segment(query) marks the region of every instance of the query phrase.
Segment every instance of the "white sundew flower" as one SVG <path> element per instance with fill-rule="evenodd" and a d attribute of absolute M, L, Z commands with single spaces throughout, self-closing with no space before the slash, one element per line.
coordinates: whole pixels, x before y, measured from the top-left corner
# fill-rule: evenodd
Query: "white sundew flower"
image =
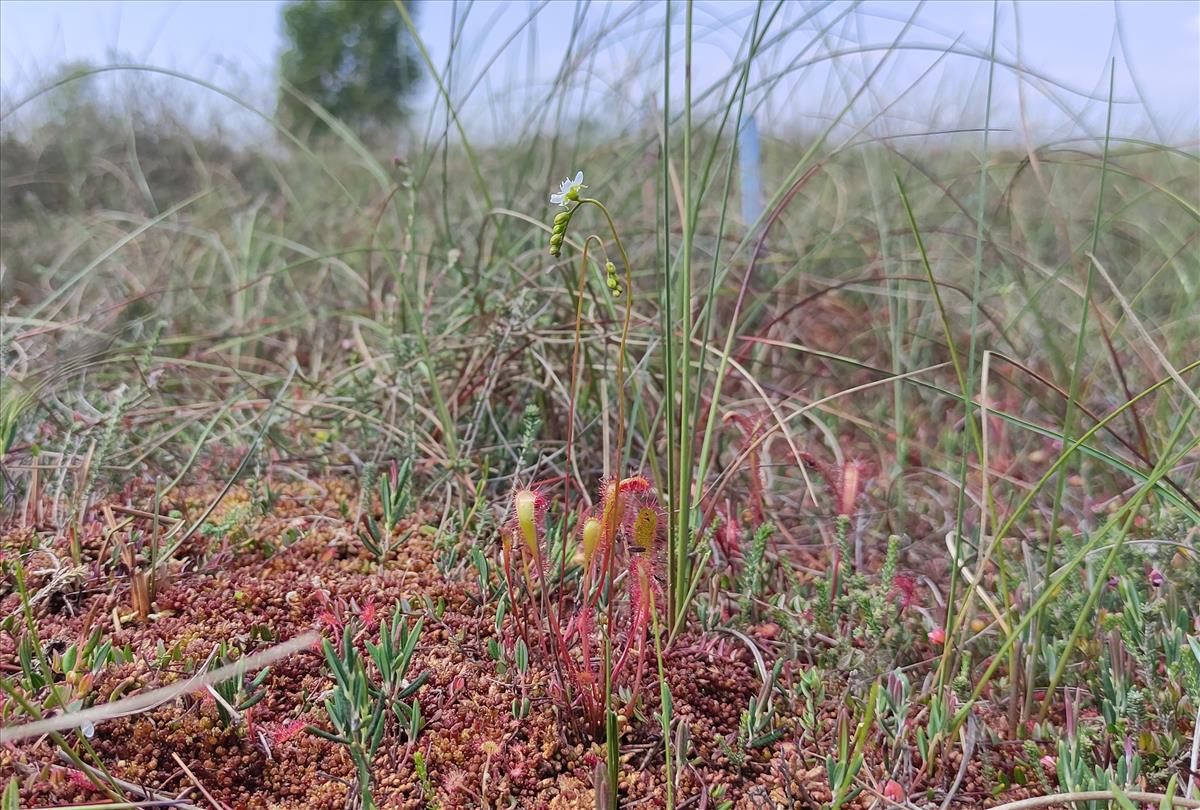
<path fill-rule="evenodd" d="M 588 188 L 583 183 L 583 172 L 579 170 L 573 180 L 568 178 L 564 179 L 561 183 L 559 191 L 550 195 L 550 200 L 551 204 L 560 205 L 566 209 L 568 201 L 578 200 L 580 190 Z"/>

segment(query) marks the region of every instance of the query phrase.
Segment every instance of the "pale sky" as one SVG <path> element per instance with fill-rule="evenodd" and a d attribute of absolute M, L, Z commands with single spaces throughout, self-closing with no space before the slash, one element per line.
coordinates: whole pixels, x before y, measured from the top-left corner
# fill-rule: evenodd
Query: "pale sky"
<path fill-rule="evenodd" d="M 1110 58 L 1117 57 L 1115 121 L 1119 130 L 1193 146 L 1200 140 L 1200 0 L 1109 2 L 1040 0 L 1018 4 L 1005 0 L 999 4 L 997 59 L 1026 67 L 1025 98 L 1019 97 L 1016 73 L 1008 67 L 997 68 L 993 122 L 1016 128 L 1022 101 L 1027 116 L 1047 138 L 1091 135 L 1103 124 Z M 508 2 L 424 0 L 417 21 L 435 64 L 445 65 L 453 19 L 467 18 L 454 66 L 453 92 L 468 121 L 478 128 L 503 132 L 530 113 L 531 99 L 543 99 L 564 59 L 563 44 L 575 15 L 585 8 L 583 31 L 607 31 L 572 80 L 578 89 L 571 101 L 592 116 L 597 94 L 615 94 L 624 101 L 606 113 L 631 116 L 661 95 L 664 5 L 650 2 Z M 0 5 L 0 82 L 6 107 L 46 80 L 63 61 L 134 62 L 175 69 L 229 88 L 270 109 L 274 66 L 281 47 L 280 2 L 219 0 L 1 0 Z M 924 5 L 903 40 L 908 49 L 894 51 L 850 119 L 864 120 L 899 97 L 887 120 L 888 135 L 978 124 L 986 80 L 986 61 L 994 5 L 982 0 L 935 0 Z M 879 61 L 916 5 L 909 0 L 817 4 L 788 2 L 771 27 L 773 32 L 818 13 L 755 63 L 755 79 L 763 79 L 792 62 L 835 53 L 750 98 L 766 127 L 815 126 Z M 754 14 L 754 3 L 700 1 L 695 5 L 695 84 L 698 91 L 727 74 Z M 681 68 L 683 5 L 673 10 L 673 67 Z M 435 100 L 434 83 L 427 81 L 416 107 L 428 110 Z M 956 48 L 976 55 L 940 55 L 957 39 Z M 816 31 L 837 19 L 822 39 Z M 864 52 L 859 45 L 881 46 Z"/>

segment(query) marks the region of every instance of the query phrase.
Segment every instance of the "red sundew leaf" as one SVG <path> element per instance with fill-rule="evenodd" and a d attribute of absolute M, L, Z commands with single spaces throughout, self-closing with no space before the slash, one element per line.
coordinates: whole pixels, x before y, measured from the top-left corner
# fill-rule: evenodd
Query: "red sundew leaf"
<path fill-rule="evenodd" d="M 280 745 L 292 739 L 302 732 L 307 724 L 302 720 L 294 720 L 278 725 L 272 730 L 271 735 L 272 740 L 275 745 Z"/>
<path fill-rule="evenodd" d="M 848 516 L 855 512 L 855 505 L 861 488 L 864 466 L 857 460 L 844 464 L 841 471 L 839 485 L 839 513 Z"/>
<path fill-rule="evenodd" d="M 377 622 L 377 610 L 375 601 L 373 596 L 367 599 L 360 613 L 360 617 L 365 627 L 369 630 L 373 629 Z"/>
<path fill-rule="evenodd" d="M 882 793 L 884 797 L 893 802 L 899 803 L 904 802 L 906 798 L 904 789 L 899 783 L 894 780 L 890 779 L 885 783 Z"/>
<path fill-rule="evenodd" d="M 750 498 L 755 522 L 760 524 L 765 521 L 763 476 L 762 478 L 761 440 L 766 422 L 764 415 L 747 416 L 737 412 L 729 412 L 723 418 L 723 422 L 736 424 L 742 432 L 744 445 L 747 449 L 747 458 L 750 486 Z"/>
<path fill-rule="evenodd" d="M 729 560 L 733 561 L 741 557 L 741 528 L 736 510 L 727 502 L 717 509 L 721 517 L 721 522 L 715 537 L 722 554 Z"/>
<path fill-rule="evenodd" d="M 74 787 L 98 794 L 100 791 L 88 776 L 78 769 L 72 768 L 67 768 L 66 773 L 68 781 Z"/>
<path fill-rule="evenodd" d="M 638 493 L 649 493 L 653 494 L 654 490 L 653 486 L 649 479 L 643 476 L 637 475 L 624 478 L 620 483 L 621 492 Z"/>
<path fill-rule="evenodd" d="M 901 573 L 894 576 L 892 583 L 893 593 L 899 597 L 898 602 L 899 610 L 902 612 L 915 602 L 915 597 L 917 582 L 913 576 Z"/>
<path fill-rule="evenodd" d="M 549 563 L 543 547 L 545 530 L 545 517 L 548 507 L 548 499 L 541 489 L 533 487 L 522 487 L 514 490 L 510 518 L 503 528 L 504 535 L 518 541 L 514 545 L 527 555 L 536 575 L 545 572 L 541 570 Z"/>
<path fill-rule="evenodd" d="M 861 459 L 854 459 L 846 462 L 839 466 L 825 463 L 808 453 L 801 453 L 801 457 L 805 464 L 817 470 L 825 480 L 830 494 L 834 501 L 839 515 L 850 517 L 855 513 L 857 500 L 863 489 L 869 470 L 869 465 Z"/>

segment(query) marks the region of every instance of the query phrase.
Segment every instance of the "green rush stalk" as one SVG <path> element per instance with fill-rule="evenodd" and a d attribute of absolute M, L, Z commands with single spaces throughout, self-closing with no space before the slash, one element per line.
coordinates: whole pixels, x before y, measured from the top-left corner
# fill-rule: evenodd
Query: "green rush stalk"
<path fill-rule="evenodd" d="M 670 580 L 672 594 L 671 627 L 681 626 L 685 619 L 684 610 L 689 579 L 689 551 L 691 531 L 691 495 L 693 475 L 692 462 L 693 436 L 690 427 L 690 340 L 692 332 L 691 281 L 691 260 L 693 241 L 691 162 L 692 144 L 692 45 L 693 1 L 688 0 L 686 8 L 685 33 L 683 169 L 682 251 L 679 283 L 680 287 L 679 304 L 682 320 L 682 334 L 678 350 L 680 356 L 679 369 L 680 394 L 678 432 L 678 491 L 670 493 L 671 507 L 677 517 L 675 531 L 667 541 L 674 559 Z M 669 324 L 668 339 L 675 334 L 673 324 Z M 668 398 L 667 408 L 675 408 L 674 399 Z"/>
<path fill-rule="evenodd" d="M 1089 261 L 1081 308 L 1078 332 L 1062 426 L 1062 435 L 1064 444 L 1070 439 L 1075 427 L 1076 412 L 1083 376 L 1081 371 L 1083 364 L 1089 313 L 1092 302 L 1095 277 L 1095 264 Z M 1105 134 L 1091 245 L 1091 255 L 1097 252 L 1109 155 L 1115 82 L 1115 56 L 1110 65 L 1110 82 Z M 1057 528 L 1065 492 L 1067 476 L 1065 472 L 1057 480 L 1053 500 L 1043 567 L 1043 581 L 1047 581 L 1053 565 Z M 1052 690 L 1047 690 L 1040 716 L 1044 718 L 1052 696 Z M 1057 682 L 1059 673 L 1052 679 Z M 1064 660 L 1070 656 L 1064 655 Z"/>

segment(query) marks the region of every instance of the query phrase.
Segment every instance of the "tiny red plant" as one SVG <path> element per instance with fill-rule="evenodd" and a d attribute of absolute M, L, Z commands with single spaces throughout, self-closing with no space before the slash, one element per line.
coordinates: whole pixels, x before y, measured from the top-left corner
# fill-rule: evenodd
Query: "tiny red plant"
<path fill-rule="evenodd" d="M 302 720 L 293 720 L 286 723 L 279 724 L 271 731 L 271 738 L 274 745 L 278 746 L 294 738 L 304 730 L 307 724 Z"/>
<path fill-rule="evenodd" d="M 550 552 L 545 541 L 548 501 L 539 490 L 521 487 L 513 495 L 511 516 L 502 533 L 503 564 L 516 631 L 531 651 L 540 650 L 550 662 L 557 678 L 550 692 L 570 722 L 578 721 L 578 732 L 597 739 L 603 732 L 604 713 L 617 686 L 628 686 L 635 700 L 643 678 L 647 648 L 646 639 L 655 601 L 660 599 L 658 584 L 666 521 L 652 483 L 643 476 L 602 480 L 599 495 L 599 513 L 581 517 L 577 533 L 582 571 L 579 583 L 547 576 Z M 626 617 L 624 623 L 614 620 L 613 607 L 623 601 Z M 606 622 L 597 621 L 596 612 L 603 606 L 608 613 Z M 628 576 L 616 577 L 622 560 Z M 619 654 L 615 650 L 617 636 L 623 636 Z M 606 676 L 604 660 L 613 662 Z M 605 659 L 606 649 L 614 658 Z"/>
<path fill-rule="evenodd" d="M 898 609 L 902 612 L 915 602 L 916 597 L 917 579 L 910 574 L 898 573 L 893 577 L 892 586 L 892 593 L 896 598 Z"/>
<path fill-rule="evenodd" d="M 765 419 L 760 416 L 752 418 L 738 412 L 730 412 L 723 417 L 725 422 L 733 422 L 741 429 L 748 462 L 750 493 L 750 501 L 755 524 L 760 525 L 765 522 L 764 491 L 761 467 L 761 454 L 762 438 L 764 434 Z"/>

